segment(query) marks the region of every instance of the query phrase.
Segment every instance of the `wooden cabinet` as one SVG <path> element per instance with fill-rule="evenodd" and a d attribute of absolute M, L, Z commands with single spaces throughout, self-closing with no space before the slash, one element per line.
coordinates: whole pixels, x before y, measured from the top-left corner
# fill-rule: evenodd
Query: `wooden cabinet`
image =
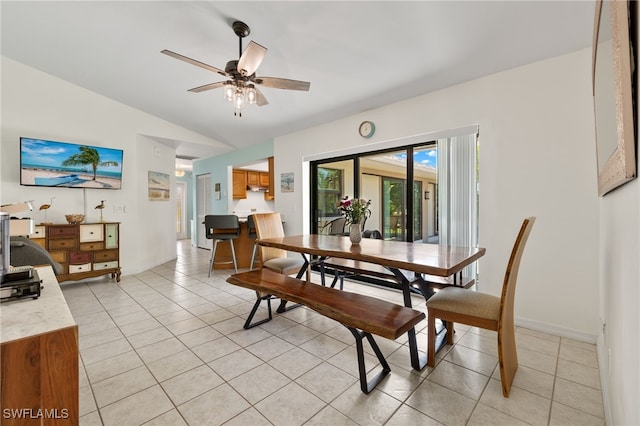
<path fill-rule="evenodd" d="M 79 365 L 78 328 L 73 318 L 51 267 L 37 267 L 37 273 L 43 284 L 41 296 L 35 300 L 24 300 L 3 304 L 0 314 L 0 395 L 2 411 L 1 425 L 79 425 Z"/>
<path fill-rule="evenodd" d="M 233 199 L 247 199 L 247 186 L 256 187 L 260 187 L 261 191 L 264 191 L 264 200 L 273 200 L 274 198 L 273 157 L 268 158 L 268 172 L 253 170 L 233 169 Z M 269 188 L 266 190 L 263 188 Z"/>
<path fill-rule="evenodd" d="M 252 170 L 248 171 L 247 172 L 247 185 L 252 185 L 256 186 L 260 184 L 260 172 L 256 171 L 250 171 Z"/>
<path fill-rule="evenodd" d="M 259 185 L 264 187 L 268 187 L 270 182 L 269 173 L 265 172 L 260 172 L 259 175 Z"/>
<path fill-rule="evenodd" d="M 88 223 L 86 224 L 57 224 L 41 225 L 44 229 L 44 238 L 38 238 L 34 239 L 48 251 L 53 259 L 62 265 L 62 271 L 57 277 L 58 281 L 77 280 L 109 274 L 120 283 L 121 269 L 119 263 L 119 223 Z"/>
<path fill-rule="evenodd" d="M 265 200 L 271 201 L 275 199 L 275 193 L 274 162 L 274 157 L 269 157 L 268 160 L 268 189 L 264 195 Z"/>
<path fill-rule="evenodd" d="M 244 170 L 238 170 L 234 169 L 232 174 L 233 178 L 233 199 L 246 199 L 247 197 L 246 191 L 247 183 L 247 172 Z"/>

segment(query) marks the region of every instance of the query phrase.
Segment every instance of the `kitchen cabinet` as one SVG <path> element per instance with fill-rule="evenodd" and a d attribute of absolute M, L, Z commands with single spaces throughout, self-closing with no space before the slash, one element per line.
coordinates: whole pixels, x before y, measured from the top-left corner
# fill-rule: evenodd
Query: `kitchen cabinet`
<path fill-rule="evenodd" d="M 271 201 L 275 199 L 274 168 L 274 157 L 269 157 L 268 160 L 268 185 L 267 183 L 268 189 L 263 196 L 265 200 Z"/>
<path fill-rule="evenodd" d="M 232 174 L 233 178 L 233 199 L 246 199 L 247 197 L 246 186 L 247 188 L 247 171 L 243 170 L 234 169 Z"/>
<path fill-rule="evenodd" d="M 247 172 L 247 185 L 254 186 L 258 186 L 260 183 L 260 172 L 256 171 L 252 171 L 250 170 L 248 171 Z"/>
<path fill-rule="evenodd" d="M 270 182 L 269 173 L 265 172 L 260 172 L 259 175 L 259 185 L 262 187 L 268 187 Z"/>

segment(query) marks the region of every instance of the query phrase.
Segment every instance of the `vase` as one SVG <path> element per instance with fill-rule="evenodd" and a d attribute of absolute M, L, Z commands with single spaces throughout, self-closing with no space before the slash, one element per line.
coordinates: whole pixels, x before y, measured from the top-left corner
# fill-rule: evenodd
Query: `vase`
<path fill-rule="evenodd" d="M 361 225 L 358 223 L 352 223 L 349 227 L 349 237 L 352 244 L 359 244 L 362 238 L 362 234 Z"/>

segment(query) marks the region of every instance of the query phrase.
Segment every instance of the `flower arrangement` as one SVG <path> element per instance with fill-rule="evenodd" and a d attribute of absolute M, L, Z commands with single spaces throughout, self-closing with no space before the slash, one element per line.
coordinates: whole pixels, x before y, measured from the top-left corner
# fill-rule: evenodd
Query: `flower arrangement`
<path fill-rule="evenodd" d="M 349 199 L 349 196 L 344 196 L 339 202 L 338 206 L 337 206 L 341 213 L 346 219 L 348 224 L 356 224 L 360 223 L 371 215 L 370 205 L 372 201 L 363 199 Z"/>

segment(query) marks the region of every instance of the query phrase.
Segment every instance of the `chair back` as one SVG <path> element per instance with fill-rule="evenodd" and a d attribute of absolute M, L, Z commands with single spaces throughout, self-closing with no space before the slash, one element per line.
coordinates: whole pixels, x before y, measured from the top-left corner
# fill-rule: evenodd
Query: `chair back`
<path fill-rule="evenodd" d="M 253 239 L 257 238 L 257 234 L 255 226 L 254 216 L 253 214 L 247 216 L 247 223 L 248 237 Z"/>
<path fill-rule="evenodd" d="M 258 240 L 263 239 L 284 237 L 284 230 L 281 218 L 280 213 L 255 213 L 253 217 Z M 285 250 L 260 246 L 261 257 L 263 264 L 269 260 L 276 258 L 288 257 Z"/>
<path fill-rule="evenodd" d="M 364 230 L 362 236 L 364 237 L 362 238 L 379 239 L 383 239 L 383 237 L 379 230 Z"/>
<path fill-rule="evenodd" d="M 330 235 L 343 235 L 345 231 L 345 227 L 346 219 L 345 217 L 339 217 L 327 223 L 324 228 L 325 230 L 325 234 Z"/>
<path fill-rule="evenodd" d="M 514 309 L 514 301 L 515 291 L 519 267 L 523 252 L 536 217 L 529 217 L 524 220 L 516 239 L 509 260 L 506 271 L 502 290 L 500 310 L 500 316 L 498 324 L 498 332 L 500 335 L 500 329 L 506 327 L 513 327 Z"/>
<path fill-rule="evenodd" d="M 206 239 L 233 239 L 239 237 L 240 233 L 240 227 L 239 220 L 237 215 L 206 215 L 204 220 L 206 235 Z"/>

